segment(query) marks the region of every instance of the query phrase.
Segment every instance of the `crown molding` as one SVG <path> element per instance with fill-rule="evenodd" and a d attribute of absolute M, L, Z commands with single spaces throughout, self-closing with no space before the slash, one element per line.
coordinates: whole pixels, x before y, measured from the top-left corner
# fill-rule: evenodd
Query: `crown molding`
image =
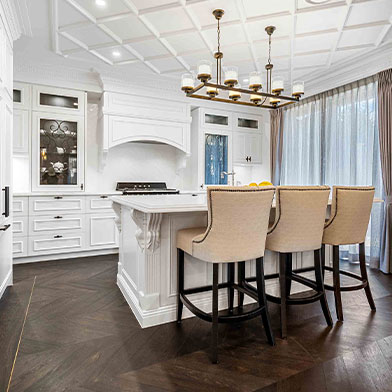
<path fill-rule="evenodd" d="M 321 70 L 311 74 L 306 79 L 306 94 L 305 98 L 316 94 L 354 82 L 373 75 L 379 72 L 392 67 L 392 41 L 383 45 L 380 45 L 375 51 L 374 49 L 370 52 L 364 52 L 345 61 L 340 62 L 333 66 L 328 70 Z"/>
<path fill-rule="evenodd" d="M 11 43 L 19 38 L 22 34 L 22 28 L 17 10 L 15 1 L 11 0 L 0 0 L 0 16 L 6 29 L 8 37 Z"/>

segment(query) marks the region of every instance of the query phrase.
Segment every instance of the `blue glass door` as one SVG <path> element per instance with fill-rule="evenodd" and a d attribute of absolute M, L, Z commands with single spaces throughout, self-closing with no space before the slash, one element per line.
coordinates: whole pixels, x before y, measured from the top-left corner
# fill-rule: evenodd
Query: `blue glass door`
<path fill-rule="evenodd" d="M 222 178 L 221 174 L 223 171 L 227 172 L 228 166 L 228 136 L 224 135 L 205 134 L 205 185 L 220 185 L 227 184 L 227 175 Z"/>

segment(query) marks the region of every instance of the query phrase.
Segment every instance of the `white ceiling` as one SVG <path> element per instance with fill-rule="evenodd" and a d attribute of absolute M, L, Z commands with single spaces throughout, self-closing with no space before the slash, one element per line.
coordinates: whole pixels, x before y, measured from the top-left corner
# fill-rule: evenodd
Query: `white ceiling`
<path fill-rule="evenodd" d="M 255 70 L 264 71 L 268 53 L 267 36 L 264 30 L 267 25 L 274 25 L 277 29 L 272 38 L 272 59 L 275 74 L 283 76 L 288 84 L 298 78 L 306 80 L 312 75 L 353 57 L 378 49 L 392 40 L 392 0 L 332 0 L 322 5 L 312 5 L 304 0 L 106 0 L 106 7 L 98 7 L 95 0 L 47 0 L 49 5 L 49 15 L 52 28 L 47 30 L 52 42 L 52 50 L 62 56 L 91 63 L 103 63 L 122 72 L 142 71 L 177 78 L 185 71 L 194 70 L 199 59 L 211 59 L 216 47 L 216 22 L 211 13 L 214 8 L 222 8 L 226 11 L 221 24 L 221 48 L 224 54 L 224 65 L 237 65 L 240 70 L 240 80 L 244 85 L 249 72 Z"/>

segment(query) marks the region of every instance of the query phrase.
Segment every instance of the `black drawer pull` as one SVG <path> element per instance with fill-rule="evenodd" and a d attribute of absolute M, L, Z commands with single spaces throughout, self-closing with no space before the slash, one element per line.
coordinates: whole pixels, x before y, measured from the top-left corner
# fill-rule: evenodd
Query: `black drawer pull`
<path fill-rule="evenodd" d="M 64 197 L 60 196 L 54 196 L 54 199 L 61 199 Z"/>
<path fill-rule="evenodd" d="M 64 236 L 60 235 L 55 235 L 54 238 L 61 238 Z"/>
<path fill-rule="evenodd" d="M 3 226 L 1 228 L 0 226 L 0 231 L 6 231 L 11 225 L 12 224 L 7 224 Z"/>
<path fill-rule="evenodd" d="M 5 208 L 3 213 L 1 214 L 4 215 L 5 217 L 9 217 L 10 207 L 10 201 L 9 194 L 10 196 L 9 188 L 10 187 L 6 186 L 1 190 L 5 192 Z"/>
<path fill-rule="evenodd" d="M 55 216 L 54 219 L 61 219 L 64 217 L 60 216 Z"/>
<path fill-rule="evenodd" d="M 109 197 L 105 195 L 101 195 L 100 198 L 102 199 L 106 199 Z"/>

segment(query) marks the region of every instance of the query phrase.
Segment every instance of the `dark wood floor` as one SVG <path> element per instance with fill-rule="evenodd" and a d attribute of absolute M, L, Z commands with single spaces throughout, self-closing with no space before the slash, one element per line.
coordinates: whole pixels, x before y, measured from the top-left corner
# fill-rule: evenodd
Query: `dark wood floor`
<path fill-rule="evenodd" d="M 6 391 L 27 305 L 31 294 L 31 300 L 9 391 L 71 391 L 75 392 L 144 391 L 262 391 L 266 392 L 297 391 L 350 391 L 355 392 L 392 391 L 392 278 L 376 271 L 369 273 L 377 308 L 376 314 L 370 311 L 363 292 L 343 293 L 345 322 L 328 329 L 317 304 L 292 308 L 289 312 L 289 338 L 284 341 L 277 339 L 277 346 L 272 348 L 266 342 L 260 320 L 256 319 L 242 324 L 220 326 L 220 364 L 211 366 L 209 359 L 210 325 L 195 318 L 185 320 L 180 328 L 174 323 L 146 329 L 141 329 L 115 284 L 117 267 L 115 257 L 101 257 L 14 266 L 15 283 L 0 302 L 0 391 Z M 278 307 L 270 305 L 275 331 L 278 335 Z M 333 297 L 329 294 L 328 299 L 335 319 Z"/>

